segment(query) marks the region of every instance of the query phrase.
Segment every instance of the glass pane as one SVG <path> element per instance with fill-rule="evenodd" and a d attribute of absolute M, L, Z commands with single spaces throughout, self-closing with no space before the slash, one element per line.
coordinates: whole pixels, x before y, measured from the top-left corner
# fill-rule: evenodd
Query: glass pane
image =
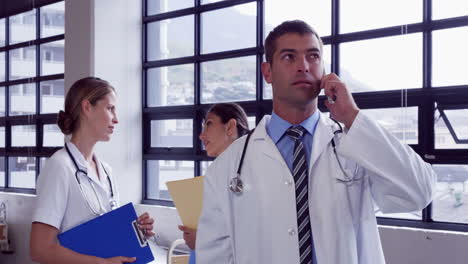
<path fill-rule="evenodd" d="M 147 0 L 147 16 L 163 13 L 181 9 L 192 7 L 194 6 L 194 0 L 168 0 L 170 1 L 162 0 Z"/>
<path fill-rule="evenodd" d="M 192 56 L 194 53 L 194 15 L 182 17 L 155 22 L 147 24 L 147 60 L 149 61 L 173 58 L 179 57 Z"/>
<path fill-rule="evenodd" d="M 247 118 L 249 129 L 251 130 L 256 127 L 256 117 L 254 116 L 248 116 Z"/>
<path fill-rule="evenodd" d="M 36 146 L 36 127 L 33 125 L 16 125 L 18 126 L 13 126 L 11 127 L 12 133 L 11 143 L 12 147 L 21 147 Z"/>
<path fill-rule="evenodd" d="M 418 107 L 404 107 L 400 108 L 371 109 L 363 109 L 362 111 L 367 115 L 378 122 L 384 128 L 395 136 L 401 143 L 406 144 L 418 144 Z"/>
<path fill-rule="evenodd" d="M 64 34 L 65 18 L 65 2 L 63 1 L 57 3 L 45 6 L 41 8 L 41 38 L 57 35 Z"/>
<path fill-rule="evenodd" d="M 166 182 L 170 181 L 186 179 L 194 177 L 194 161 L 184 161 L 162 160 L 151 160 L 147 162 L 147 177 L 148 181 L 147 186 L 147 194 L 149 199 L 172 200 L 169 193 L 167 189 Z"/>
<path fill-rule="evenodd" d="M 203 177 L 206 173 L 207 168 L 214 162 L 212 161 L 201 161 L 201 175 L 203 175 Z"/>
<path fill-rule="evenodd" d="M 405 35 L 368 40 L 345 43 L 341 44 L 341 64 L 340 73 L 341 77 L 346 83 L 352 92 L 358 92 L 382 90 L 394 90 L 406 88 L 422 88 L 422 34 L 411 34 Z"/>
<path fill-rule="evenodd" d="M 35 9 L 28 12 L 23 13 L 10 17 L 10 44 L 13 44 L 21 42 L 28 41 L 36 39 L 36 11 Z"/>
<path fill-rule="evenodd" d="M 193 147 L 193 119 L 181 119 L 175 120 L 151 120 L 151 147 L 185 147 L 189 148 Z"/>
<path fill-rule="evenodd" d="M 459 0 L 459 1 L 434 0 L 432 0 L 432 1 L 432 15 L 433 19 L 440 19 L 452 17 L 462 16 L 466 16 L 468 13 L 468 1 Z"/>
<path fill-rule="evenodd" d="M 5 187 L 5 157 L 0 157 L 0 187 Z"/>
<path fill-rule="evenodd" d="M 287 1 L 281 0 L 269 0 L 264 2 L 265 14 L 265 28 L 264 33 L 266 37 L 271 30 L 283 22 L 289 20 L 295 20 L 297 19 L 302 20 L 314 28 L 320 36 L 324 36 L 331 35 L 331 0 L 316 0 L 312 2 L 309 0 L 291 0 Z M 312 3 L 313 8 L 299 8 L 302 7 L 310 6 Z"/>
<path fill-rule="evenodd" d="M 184 64 L 186 65 L 181 65 L 148 69 L 147 74 L 147 103 L 149 107 L 156 106 L 181 105 L 194 104 L 194 64 Z"/>
<path fill-rule="evenodd" d="M 433 68 L 432 81 L 433 86 L 464 85 L 468 84 L 468 75 L 465 67 L 460 67 L 460 63 L 468 60 L 468 54 L 465 49 L 468 45 L 468 27 L 462 27 L 451 29 L 433 31 L 433 60 L 432 64 Z"/>
<path fill-rule="evenodd" d="M 59 40 L 61 41 L 56 41 L 47 43 L 40 46 L 41 56 L 41 75 L 62 74 L 64 73 L 64 40 Z"/>
<path fill-rule="evenodd" d="M 439 111 L 436 111 L 435 116 L 435 149 L 468 149 L 468 143 L 463 142 L 468 140 L 468 123 L 466 122 L 468 114 L 468 109 L 461 109 L 459 110 L 443 110 L 448 119 L 454 131 L 457 138 L 462 141 L 457 143 L 454 138 L 450 132 L 446 123 L 441 116 Z"/>
<path fill-rule="evenodd" d="M 0 128 L 0 148 L 5 148 L 5 128 L 6 127 L 2 126 Z"/>
<path fill-rule="evenodd" d="M 213 61 L 201 63 L 201 103 L 212 103 L 234 101 L 240 101 L 255 100 L 256 83 L 256 60 L 255 56 L 245 57 Z"/>
<path fill-rule="evenodd" d="M 36 114 L 36 83 L 28 83 L 26 84 L 15 85 L 9 87 L 10 95 L 10 115 L 19 115 Z"/>
<path fill-rule="evenodd" d="M 5 87 L 0 87 L 0 117 L 1 117 L 6 115 L 5 104 Z"/>
<path fill-rule="evenodd" d="M 468 177 L 468 165 L 434 165 L 433 168 L 437 175 L 437 181 L 433 204 L 433 219 L 436 221 L 451 222 L 463 223 L 468 224 Z"/>
<path fill-rule="evenodd" d="M 36 46 L 30 46 L 28 47 L 11 50 L 10 55 L 10 80 L 34 77 L 36 76 Z"/>
<path fill-rule="evenodd" d="M 36 174 L 35 169 L 36 171 L 35 157 L 9 157 L 8 160 L 9 164 L 10 186 L 8 187 L 17 188 L 23 188 L 34 189 L 36 185 Z"/>
<path fill-rule="evenodd" d="M 202 13 L 201 17 L 202 25 L 202 48 L 201 53 L 209 53 L 253 47 L 256 47 L 256 3 L 254 2 L 208 12 Z"/>
<path fill-rule="evenodd" d="M 5 80 L 6 75 L 5 74 L 5 68 L 6 64 L 5 57 L 5 52 L 0 52 L 0 82 L 4 82 Z"/>
<path fill-rule="evenodd" d="M 416 1 L 398 0 L 386 1 L 364 0 L 342 0 L 340 3 L 340 25 L 341 33 L 344 33 L 379 28 L 414 23 L 422 21 L 422 5 L 423 1 Z"/>
<path fill-rule="evenodd" d="M 64 80 L 62 79 L 60 80 L 55 80 L 42 82 L 40 83 L 41 105 L 41 113 L 58 113 L 59 110 L 63 109 L 64 105 Z"/>
<path fill-rule="evenodd" d="M 50 125 L 44 125 L 43 128 L 43 146 L 46 147 L 55 147 L 60 146 L 60 147 L 64 146 L 64 136 L 61 131 L 57 124 L 52 124 Z"/>
<path fill-rule="evenodd" d="M 3 17 L 1 20 L 0 18 L 0 47 L 6 45 L 6 33 L 5 26 L 6 28 L 5 20 Z"/>

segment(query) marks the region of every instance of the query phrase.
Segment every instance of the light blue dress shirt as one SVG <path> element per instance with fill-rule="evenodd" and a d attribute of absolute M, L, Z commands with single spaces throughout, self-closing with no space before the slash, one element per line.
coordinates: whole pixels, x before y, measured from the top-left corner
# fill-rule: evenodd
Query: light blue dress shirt
<path fill-rule="evenodd" d="M 283 119 L 277 115 L 273 112 L 270 120 L 267 126 L 267 132 L 273 141 L 276 145 L 281 154 L 290 170 L 292 171 L 293 156 L 294 144 L 294 140 L 285 134 L 285 133 L 290 127 L 294 125 Z M 317 110 L 314 114 L 299 124 L 308 132 L 303 135 L 302 141 L 305 147 L 306 157 L 307 163 L 309 163 L 311 155 L 311 151 L 313 142 L 313 136 L 320 116 Z"/>
<path fill-rule="evenodd" d="M 286 163 L 292 173 L 293 154 L 294 148 L 294 140 L 284 133 L 292 126 L 296 126 L 276 115 L 273 111 L 270 121 L 267 125 L 267 132 L 277 147 L 282 156 Z M 317 110 L 314 114 L 299 124 L 307 131 L 302 138 L 306 154 L 306 159 L 309 169 L 310 165 L 309 163 L 310 161 L 311 153 L 313 141 L 313 136 L 320 117 L 319 113 Z M 312 241 L 313 255 L 313 264 L 317 264 L 316 256 L 315 252 L 315 248 Z"/>

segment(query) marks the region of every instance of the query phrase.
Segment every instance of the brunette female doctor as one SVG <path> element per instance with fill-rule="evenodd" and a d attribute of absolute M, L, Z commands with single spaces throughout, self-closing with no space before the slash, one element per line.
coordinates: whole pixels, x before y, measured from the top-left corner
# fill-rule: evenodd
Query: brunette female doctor
<path fill-rule="evenodd" d="M 60 111 L 58 119 L 58 126 L 65 135 L 71 135 L 71 140 L 67 141 L 64 147 L 56 152 L 48 159 L 39 176 L 37 184 L 37 194 L 35 210 L 33 215 L 30 242 L 30 255 L 33 261 L 45 264 L 65 263 L 70 264 L 78 263 L 83 264 L 113 264 L 130 263 L 136 260 L 133 256 L 117 256 L 105 259 L 94 256 L 84 255 L 61 246 L 57 240 L 57 235 L 118 207 L 118 194 L 111 168 L 95 154 L 94 149 L 96 143 L 110 140 L 118 121 L 116 110 L 116 95 L 115 90 L 107 81 L 93 77 L 88 77 L 76 81 L 67 93 L 65 101 L 65 111 Z M 153 219 L 145 213 L 137 219 L 140 227 L 148 237 L 153 235 Z"/>

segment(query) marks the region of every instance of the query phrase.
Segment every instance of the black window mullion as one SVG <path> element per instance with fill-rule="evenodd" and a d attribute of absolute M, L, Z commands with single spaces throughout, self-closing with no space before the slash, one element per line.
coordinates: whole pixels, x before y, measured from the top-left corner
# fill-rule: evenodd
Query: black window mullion
<path fill-rule="evenodd" d="M 332 0 L 332 3 L 331 8 L 332 6 L 331 14 L 332 31 L 331 38 L 332 36 L 331 49 L 331 72 L 333 72 L 338 75 L 340 74 L 339 67 L 339 43 L 332 40 L 334 39 L 338 36 L 340 32 L 339 27 L 340 19 L 339 15 L 340 13 L 339 0 Z"/>
<path fill-rule="evenodd" d="M 419 144 L 421 145 L 424 152 L 424 158 L 428 159 L 432 158 L 434 147 L 435 136 L 434 129 L 434 104 L 431 100 L 427 100 L 419 109 L 420 111 L 418 120 L 419 126 L 418 125 L 419 133 Z M 432 30 L 427 30 L 423 30 L 423 89 L 430 92 L 432 85 L 431 81 L 432 75 Z M 432 0 L 423 0 L 423 24 L 430 24 L 432 20 Z M 427 207 L 423 209 L 422 216 L 422 222 L 432 222 L 432 202 Z"/>
<path fill-rule="evenodd" d="M 11 152 L 11 123 L 8 121 L 7 120 L 5 127 L 5 172 L 6 185 L 5 186 L 6 188 L 10 187 L 10 175 L 8 159 L 9 159 L 9 152 Z"/>
<path fill-rule="evenodd" d="M 257 8 L 256 31 L 256 46 L 262 48 L 263 48 L 264 22 L 264 0 L 257 0 Z M 261 70 L 261 65 L 263 61 L 263 52 L 258 51 L 256 55 L 256 101 L 260 103 L 263 99 L 263 78 Z"/>
<path fill-rule="evenodd" d="M 9 188 L 10 186 L 10 179 L 9 164 L 8 159 L 10 158 L 6 155 L 5 155 L 4 159 L 4 163 L 5 173 L 4 171 L 5 179 L 5 188 Z"/>
<path fill-rule="evenodd" d="M 4 163 L 5 173 L 4 171 L 5 179 L 5 188 L 10 188 L 10 180 L 9 163 L 8 161 L 9 157 L 8 153 L 11 147 L 11 126 L 9 121 L 5 121 L 5 150 Z M 5 72 L 6 70 L 5 80 L 7 84 L 5 87 L 5 117 L 9 117 L 10 101 L 10 87 L 8 84 L 10 77 L 10 51 L 8 48 L 5 53 Z M 5 17 L 6 43 L 7 47 L 10 43 L 10 17 Z"/>
<path fill-rule="evenodd" d="M 195 115 L 193 117 L 193 154 L 196 155 L 200 154 L 202 151 L 201 141 L 198 138 L 199 133 L 201 133 L 202 129 L 203 111 L 199 110 L 200 109 L 195 110 L 201 103 L 201 62 L 198 60 L 194 62 L 194 111 Z M 198 12 L 194 14 L 194 53 L 195 57 L 199 57 L 201 53 L 202 24 L 201 14 Z M 195 161 L 194 170 L 194 176 L 197 176 L 201 174 L 201 170 L 200 161 Z M 201 4 L 201 0 L 194 0 L 194 6 L 198 8 Z"/>

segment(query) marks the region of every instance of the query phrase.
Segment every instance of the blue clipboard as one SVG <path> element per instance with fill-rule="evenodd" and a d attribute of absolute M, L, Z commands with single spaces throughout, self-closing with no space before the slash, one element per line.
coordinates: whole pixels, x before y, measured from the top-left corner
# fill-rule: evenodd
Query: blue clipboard
<path fill-rule="evenodd" d="M 147 264 L 155 259 L 148 244 L 143 234 L 138 228 L 136 220 L 138 218 L 132 202 L 89 221 L 58 235 L 58 239 L 61 245 L 79 253 L 104 258 L 108 258 L 117 256 L 136 257 L 134 264 Z"/>

